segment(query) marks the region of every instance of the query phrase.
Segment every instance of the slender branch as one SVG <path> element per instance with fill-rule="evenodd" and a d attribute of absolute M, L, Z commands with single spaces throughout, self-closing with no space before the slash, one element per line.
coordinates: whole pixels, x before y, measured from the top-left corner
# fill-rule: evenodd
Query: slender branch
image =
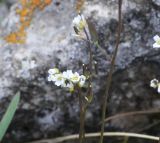
<path fill-rule="evenodd" d="M 84 32 L 87 38 L 88 47 L 89 51 L 89 75 L 90 73 L 89 78 L 89 88 L 91 88 L 90 90 L 92 91 L 92 84 L 91 86 L 92 78 L 92 64 L 93 58 L 91 46 L 91 42 L 88 34 L 85 28 L 84 27 Z"/>
<path fill-rule="evenodd" d="M 85 121 L 86 107 L 85 109 L 84 105 L 81 110 L 83 111 L 81 111 L 80 120 L 81 120 L 80 127 L 80 136 L 79 137 L 80 143 L 83 143 L 84 142 L 85 134 L 84 128 L 85 122 Z"/>
<path fill-rule="evenodd" d="M 79 143 L 83 143 L 85 134 L 84 131 L 85 118 L 86 108 L 87 108 L 83 103 L 83 97 L 82 97 L 80 89 L 78 89 L 79 95 L 79 100 L 80 116 L 80 123 L 79 138 Z M 84 31 L 86 35 L 87 39 L 88 46 L 89 52 L 89 84 L 88 89 L 90 94 L 92 94 L 92 84 L 91 86 L 92 82 L 92 63 L 93 59 L 92 55 L 91 44 L 89 36 L 85 28 L 84 27 Z"/>
<path fill-rule="evenodd" d="M 104 96 L 104 101 L 102 109 L 102 121 L 100 137 L 99 143 L 103 143 L 103 136 L 104 130 L 105 118 L 106 112 L 107 102 L 109 94 L 108 95 L 112 79 L 112 76 L 114 68 L 115 61 L 117 54 L 120 41 L 120 37 L 122 24 L 121 11 L 122 4 L 122 0 L 119 0 L 118 9 L 118 17 L 119 21 L 118 28 L 118 34 L 117 38 L 115 51 L 114 51 L 111 63 L 111 67 L 109 73 L 107 81 L 106 88 Z"/>
<path fill-rule="evenodd" d="M 124 143 L 128 143 L 129 137 L 128 136 L 126 137 L 125 135 L 123 142 Z"/>
<path fill-rule="evenodd" d="M 160 109 L 153 109 L 149 110 L 145 111 L 146 110 L 142 111 L 136 111 L 124 113 L 120 113 L 113 116 L 111 116 L 105 119 L 105 122 L 107 122 L 111 120 L 123 117 L 137 115 L 144 115 L 149 114 L 160 113 Z"/>
<path fill-rule="evenodd" d="M 108 57 L 108 55 L 106 51 L 104 51 L 106 50 L 102 48 L 99 44 L 94 42 L 94 41 L 86 39 L 85 38 L 78 35 L 78 37 L 87 42 L 89 42 L 97 47 L 100 51 L 105 57 Z M 77 35 L 76 34 L 76 36 L 77 36 Z"/>
<path fill-rule="evenodd" d="M 85 116 L 85 112 L 83 104 L 83 101 L 80 89 L 78 89 L 79 98 L 79 102 L 80 114 L 80 121 L 79 134 L 79 143 L 83 143 L 84 137 L 84 126 Z"/>
<path fill-rule="evenodd" d="M 100 51 L 105 57 L 108 57 L 108 55 L 106 51 L 104 51 L 106 50 L 102 48 L 98 43 L 96 45 L 94 42 L 94 46 L 95 44 Z"/>
<path fill-rule="evenodd" d="M 125 137 L 131 137 L 144 139 L 151 140 L 159 141 L 159 137 L 155 136 L 148 135 L 142 134 L 133 133 L 125 132 L 104 132 L 104 136 L 110 136 Z M 78 139 L 78 134 L 73 134 L 75 135 L 72 135 L 61 137 L 56 138 L 52 139 L 41 140 L 37 141 L 29 142 L 32 143 L 60 143 L 65 141 Z M 86 136 L 84 137 L 88 138 L 99 137 L 100 135 L 100 133 L 98 132 L 96 133 L 86 133 Z"/>
<path fill-rule="evenodd" d="M 154 123 L 148 125 L 143 128 L 140 128 L 142 129 L 135 131 L 139 133 L 142 132 L 146 131 L 153 127 L 158 125 L 159 123 L 160 125 L 160 120 L 156 122 L 152 122 Z"/>

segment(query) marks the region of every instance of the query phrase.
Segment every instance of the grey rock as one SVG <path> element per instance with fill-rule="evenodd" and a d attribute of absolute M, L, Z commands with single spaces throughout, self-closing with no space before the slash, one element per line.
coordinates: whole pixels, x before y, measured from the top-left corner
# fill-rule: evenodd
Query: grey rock
<path fill-rule="evenodd" d="M 88 64 L 88 58 L 87 43 L 76 39 L 73 35 L 72 19 L 76 14 L 74 6 L 75 2 L 72 0 L 66 1 L 62 0 L 59 6 L 53 1 L 51 5 L 44 9 L 44 11 L 37 11 L 34 16 L 31 26 L 27 30 L 27 35 L 26 44 L 22 45 L 14 45 L 6 43 L 3 38 L 6 34 L 15 30 L 17 21 L 19 20 L 15 12 L 18 3 L 12 6 L 10 12 L 0 26 L 0 84 L 0 103 L 1 107 L 7 107 L 8 100 L 18 91 L 21 91 L 21 102 L 18 110 L 12 124 L 4 141 L 8 143 L 19 142 L 24 142 L 40 138 L 52 137 L 64 134 L 77 133 L 79 124 L 79 108 L 77 95 L 72 95 L 66 91 L 55 86 L 51 83 L 47 82 L 47 74 L 48 69 L 56 66 L 62 70 L 69 69 L 82 73 L 82 63 Z M 152 108 L 152 94 L 156 92 L 149 88 L 149 82 L 154 77 L 159 77 L 159 50 L 154 50 L 152 47 L 153 42 L 152 37 L 159 32 L 160 26 L 158 17 L 159 11 L 146 0 L 124 0 L 123 9 L 123 32 L 121 35 L 121 40 L 118 53 L 111 91 L 110 103 L 109 104 L 108 115 L 135 110 L 142 110 Z M 107 54 L 107 57 L 97 48 L 93 46 L 94 59 L 98 62 L 99 68 L 99 75 L 95 77 L 93 82 L 94 94 L 94 101 L 89 107 L 86 119 L 88 129 L 97 130 L 101 116 L 100 116 L 102 97 L 104 93 L 106 76 L 109 70 L 111 57 L 115 47 L 115 39 L 117 23 L 117 0 L 102 1 L 96 0 L 88 0 L 85 4 L 83 12 L 85 16 L 91 20 L 95 26 L 98 32 L 100 45 Z M 142 117 L 137 117 L 134 121 L 133 118 L 128 119 L 123 119 L 123 122 L 118 121 L 114 121 L 107 124 L 105 128 L 116 128 L 125 130 L 129 129 L 133 126 L 138 124 L 140 128 L 151 122 L 148 118 Z M 154 107 L 158 104 L 153 100 Z M 4 108 L 0 113 L 1 116 L 4 112 Z M 137 130 L 138 127 L 133 130 Z"/>
<path fill-rule="evenodd" d="M 7 16 L 9 11 L 6 4 L 4 3 L 0 3 L 0 14 L 1 12 L 0 19 L 0 25 L 2 23 L 3 19 Z"/>
<path fill-rule="evenodd" d="M 160 6 L 160 0 L 152 0 L 154 4 L 157 4 L 155 5 Z"/>

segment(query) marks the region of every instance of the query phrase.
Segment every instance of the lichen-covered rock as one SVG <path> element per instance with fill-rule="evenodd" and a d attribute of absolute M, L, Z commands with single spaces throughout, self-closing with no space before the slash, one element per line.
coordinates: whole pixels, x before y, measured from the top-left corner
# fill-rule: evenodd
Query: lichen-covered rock
<path fill-rule="evenodd" d="M 87 46 L 85 42 L 76 39 L 73 34 L 72 21 L 73 17 L 76 16 L 75 7 L 75 3 L 73 0 L 63 1 L 54 1 L 42 11 L 36 11 L 31 24 L 27 31 L 27 35 L 26 44 L 20 45 L 6 43 L 3 38 L 5 36 L 16 29 L 16 24 L 19 19 L 15 11 L 19 4 L 15 4 L 11 9 L 9 14 L 1 24 L 0 29 L 1 33 L 0 44 L 0 103 L 1 107 L 7 107 L 8 101 L 17 91 L 21 91 L 21 103 L 4 141 L 8 143 L 18 143 L 40 138 L 44 138 L 56 136 L 64 134 L 78 133 L 78 128 L 74 127 L 79 125 L 79 109 L 77 96 L 56 87 L 51 83 L 47 83 L 47 72 L 49 68 L 57 67 L 62 70 L 67 69 L 82 72 L 82 63 L 88 63 L 88 55 Z M 154 77 L 158 77 L 159 69 L 159 51 L 152 48 L 153 43 L 152 38 L 160 30 L 159 11 L 149 0 L 123 0 L 123 30 L 121 36 L 121 42 L 119 48 L 118 56 L 116 60 L 116 69 L 114 75 L 109 106 L 108 115 L 114 114 L 118 112 L 137 110 L 160 106 L 157 101 L 153 96 L 154 91 L 149 88 L 149 81 Z M 117 0 L 102 1 L 96 0 L 89 0 L 85 2 L 83 13 L 96 27 L 99 37 L 99 43 L 108 56 L 104 56 L 100 49 L 93 46 L 94 60 L 98 61 L 99 69 L 99 75 L 94 78 L 93 86 L 94 90 L 94 99 L 87 113 L 86 121 L 87 121 L 86 130 L 97 130 L 100 119 L 100 109 L 105 86 L 105 79 L 110 66 L 111 56 L 115 47 L 117 23 Z M 143 122 L 142 126 L 153 122 L 148 119 L 138 118 L 134 121 L 132 117 L 129 124 L 126 120 L 122 123 L 114 121 L 107 125 L 110 127 L 127 130 L 136 124 Z M 0 111 L 0 115 L 4 114 L 5 108 Z"/>

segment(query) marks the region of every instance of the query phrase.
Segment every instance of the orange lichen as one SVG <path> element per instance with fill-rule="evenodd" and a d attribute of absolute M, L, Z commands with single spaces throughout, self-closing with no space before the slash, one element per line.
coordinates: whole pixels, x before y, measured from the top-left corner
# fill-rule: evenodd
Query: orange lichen
<path fill-rule="evenodd" d="M 45 4 L 48 5 L 53 1 L 51 0 L 44 0 Z"/>
<path fill-rule="evenodd" d="M 21 9 L 23 10 L 17 10 L 17 15 L 18 13 L 20 17 L 27 17 L 30 13 L 30 9 L 26 8 Z"/>
<path fill-rule="evenodd" d="M 81 11 L 83 6 L 85 2 L 85 0 L 77 0 L 76 5 L 76 9 L 78 13 Z"/>
<path fill-rule="evenodd" d="M 20 0 L 22 8 L 21 6 L 20 10 L 19 7 L 16 11 L 16 14 L 19 16 L 20 20 L 19 19 L 20 23 L 18 27 L 17 26 L 18 30 L 15 32 L 13 32 L 6 36 L 5 39 L 8 43 L 18 44 L 22 44 L 25 43 L 26 38 L 27 34 L 26 36 L 26 30 L 30 25 L 32 20 L 33 14 L 34 14 L 36 9 L 42 10 L 47 6 L 50 4 L 51 4 L 52 0 Z"/>
<path fill-rule="evenodd" d="M 16 35 L 15 33 L 10 33 L 10 35 L 9 35 L 4 39 L 9 42 L 9 41 L 13 41 L 11 42 L 16 43 L 17 40 Z"/>
<path fill-rule="evenodd" d="M 32 0 L 32 4 L 35 6 L 39 6 L 41 4 L 41 0 Z"/>
<path fill-rule="evenodd" d="M 20 30 L 14 33 L 9 34 L 5 39 L 6 41 L 14 44 L 18 43 L 21 44 L 25 43 L 26 34 L 27 33 L 23 30 L 24 31 Z"/>
<path fill-rule="evenodd" d="M 27 3 L 28 0 L 21 0 L 21 5 L 25 7 Z"/>

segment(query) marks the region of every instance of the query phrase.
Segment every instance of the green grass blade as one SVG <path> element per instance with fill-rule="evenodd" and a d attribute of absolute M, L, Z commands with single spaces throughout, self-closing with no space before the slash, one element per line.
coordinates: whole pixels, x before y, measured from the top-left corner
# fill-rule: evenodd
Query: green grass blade
<path fill-rule="evenodd" d="M 2 139 L 6 132 L 8 128 L 10 123 L 11 123 L 12 120 L 16 110 L 19 102 L 20 100 L 20 93 L 18 92 L 14 97 L 10 103 L 8 107 L 6 112 L 5 113 L 0 123 L 0 141 L 2 141 Z"/>

